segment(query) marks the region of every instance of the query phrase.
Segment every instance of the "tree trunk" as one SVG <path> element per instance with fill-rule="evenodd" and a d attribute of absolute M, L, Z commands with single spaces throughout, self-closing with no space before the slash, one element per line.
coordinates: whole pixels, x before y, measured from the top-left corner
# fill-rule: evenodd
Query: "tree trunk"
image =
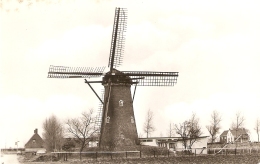
<path fill-rule="evenodd" d="M 83 148 L 81 148 L 80 151 L 80 162 L 82 159 L 82 154 Z"/>
<path fill-rule="evenodd" d="M 80 151 L 80 162 L 82 159 L 82 157 L 81 154 L 82 156 L 81 152 L 83 151 Z"/>

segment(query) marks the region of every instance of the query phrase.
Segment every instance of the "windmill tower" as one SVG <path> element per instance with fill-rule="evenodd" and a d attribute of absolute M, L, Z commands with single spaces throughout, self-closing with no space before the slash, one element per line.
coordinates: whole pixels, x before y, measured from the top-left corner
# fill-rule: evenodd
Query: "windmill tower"
<path fill-rule="evenodd" d="M 136 125 L 133 107 L 133 102 L 136 89 L 137 86 L 173 86 L 177 82 L 178 72 L 165 72 L 131 71 L 120 71 L 116 69 L 122 62 L 122 58 L 124 50 L 124 33 L 126 30 L 127 10 L 124 8 L 116 8 L 112 36 L 111 46 L 108 67 L 110 68 L 109 72 L 103 74 L 105 67 L 89 68 L 78 67 L 78 68 L 59 66 L 50 66 L 48 74 L 48 78 L 85 78 L 85 81 L 99 99 L 103 106 L 100 117 L 101 122 L 99 146 L 104 149 L 117 150 L 123 150 L 127 147 L 135 146 L 138 142 L 138 139 Z M 101 83 L 104 87 L 104 98 L 100 98 L 91 85 L 91 83 Z M 88 81 L 86 78 L 100 77 L 103 76 L 102 81 Z M 135 86 L 133 96 L 131 93 L 131 86 Z"/>

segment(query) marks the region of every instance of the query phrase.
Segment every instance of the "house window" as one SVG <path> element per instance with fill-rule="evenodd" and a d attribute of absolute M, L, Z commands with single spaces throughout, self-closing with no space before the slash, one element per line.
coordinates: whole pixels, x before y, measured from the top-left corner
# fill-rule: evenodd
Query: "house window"
<path fill-rule="evenodd" d="M 175 148 L 175 144 L 173 143 L 169 143 L 169 148 Z"/>
<path fill-rule="evenodd" d="M 119 100 L 119 106 L 123 106 L 123 100 Z"/>
<path fill-rule="evenodd" d="M 106 123 L 109 123 L 110 122 L 110 118 L 111 117 L 107 116 L 106 121 Z"/>
<path fill-rule="evenodd" d="M 33 138 L 32 143 L 36 143 L 36 140 L 34 139 Z"/>
<path fill-rule="evenodd" d="M 131 123 L 134 123 L 134 119 L 132 115 L 131 118 Z"/>

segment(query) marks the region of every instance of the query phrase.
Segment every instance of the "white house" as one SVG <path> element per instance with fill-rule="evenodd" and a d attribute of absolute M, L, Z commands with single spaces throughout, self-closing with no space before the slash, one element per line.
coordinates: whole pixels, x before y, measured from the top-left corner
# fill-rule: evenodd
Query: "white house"
<path fill-rule="evenodd" d="M 250 138 L 246 130 L 247 129 L 241 128 L 240 128 L 236 130 L 229 130 L 231 129 L 224 131 L 223 132 L 220 136 L 220 142 L 225 143 L 232 143 L 236 141 L 237 142 L 246 142 L 250 141 Z"/>
<path fill-rule="evenodd" d="M 184 151 L 183 140 L 181 137 L 151 137 L 149 138 L 139 138 L 140 143 L 143 145 L 151 146 L 166 147 L 170 150 L 175 151 Z M 207 149 L 208 136 L 200 136 L 202 137 L 198 137 L 194 143 L 191 148 L 193 153 L 196 151 L 197 154 L 207 154 L 206 147 Z M 189 143 L 189 138 L 188 141 Z"/>

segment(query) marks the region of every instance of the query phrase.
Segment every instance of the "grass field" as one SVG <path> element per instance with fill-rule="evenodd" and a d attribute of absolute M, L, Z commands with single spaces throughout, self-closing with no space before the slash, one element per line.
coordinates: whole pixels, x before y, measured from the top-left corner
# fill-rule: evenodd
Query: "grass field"
<path fill-rule="evenodd" d="M 62 160 L 54 162 L 49 161 L 41 162 L 27 162 L 23 161 L 20 159 L 19 161 L 24 164 L 41 164 L 45 163 L 54 164 L 59 164 L 63 163 L 68 164 L 77 164 L 94 163 L 115 164 L 113 163 L 132 164 L 149 164 L 154 163 L 163 164 L 167 163 L 172 164 L 184 164 L 188 163 L 193 164 L 220 164 L 218 163 L 225 164 L 256 164 L 260 163 L 260 154 L 258 155 L 254 154 L 254 155 L 247 154 L 248 155 L 218 155 L 214 155 L 192 156 L 187 156 L 165 157 L 161 157 L 157 158 L 157 157 L 136 158 L 132 158 L 126 159 L 127 158 L 107 159 L 82 159 L 84 160 L 80 161 L 77 159 L 68 159 L 68 161 L 64 161 Z"/>

